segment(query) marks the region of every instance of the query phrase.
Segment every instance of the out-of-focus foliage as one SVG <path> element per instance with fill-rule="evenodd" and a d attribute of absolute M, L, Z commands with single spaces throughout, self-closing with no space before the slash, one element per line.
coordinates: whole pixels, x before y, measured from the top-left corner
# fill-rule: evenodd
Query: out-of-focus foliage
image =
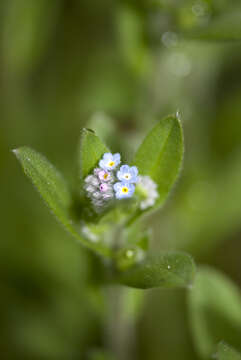
<path fill-rule="evenodd" d="M 141 141 L 156 119 L 179 110 L 183 121 L 186 147 L 182 177 L 164 209 L 148 218 L 148 224 L 154 227 L 149 251 L 179 249 L 191 252 L 196 260 L 219 268 L 240 286 L 241 282 L 240 260 L 241 176 L 241 80 L 240 5 L 238 0 L 177 1 L 173 0 L 130 0 L 115 2 L 107 0 L 90 2 L 73 0 L 46 1 L 2 0 L 0 4 L 1 89 L 0 108 L 0 186 L 1 204 L 0 208 L 1 230 L 0 255 L 1 292 L 0 309 L 0 348 L 6 359 L 21 358 L 85 358 L 91 349 L 109 348 L 105 326 L 108 310 L 103 291 L 93 286 L 99 281 L 100 270 L 92 268 L 93 258 L 58 227 L 22 174 L 10 150 L 26 144 L 45 154 L 64 174 L 70 183 L 74 185 L 78 174 L 72 154 L 79 156 L 76 146 L 81 126 L 94 128 L 111 149 L 121 152 L 130 160 Z M 199 360 L 201 355 L 194 350 L 184 290 L 169 290 L 145 291 L 143 305 L 132 329 L 132 333 L 128 356 L 133 359 Z"/>
<path fill-rule="evenodd" d="M 241 292 L 227 279 L 221 274 L 215 270 L 207 268 L 200 268 L 195 280 L 193 290 L 189 294 L 190 320 L 195 345 L 204 359 L 208 358 L 215 352 L 216 346 L 222 339 L 241 350 Z"/>
<path fill-rule="evenodd" d="M 218 360 L 239 360 L 241 359 L 241 355 L 234 349 L 230 347 L 230 346 L 223 342 L 221 342 L 218 346 L 218 350 L 217 354 Z"/>

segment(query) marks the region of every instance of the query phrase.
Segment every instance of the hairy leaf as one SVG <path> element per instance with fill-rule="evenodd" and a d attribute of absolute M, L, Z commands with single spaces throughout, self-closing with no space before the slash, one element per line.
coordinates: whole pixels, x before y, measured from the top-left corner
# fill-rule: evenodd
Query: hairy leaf
<path fill-rule="evenodd" d="M 195 265 L 191 257 L 187 254 L 179 252 L 170 252 L 161 254 L 157 256 L 150 256 L 140 263 L 130 268 L 130 269 L 119 274 L 119 282 L 125 285 L 136 288 L 145 289 L 156 287 L 185 287 L 191 285 L 195 274 Z"/>
<path fill-rule="evenodd" d="M 82 243 L 81 244 L 95 251 L 100 254 L 108 256 L 110 252 L 110 250 L 100 244 L 92 242 L 82 237 L 70 217 L 69 212 L 71 204 L 71 194 L 63 177 L 46 158 L 37 152 L 27 147 L 22 147 L 13 151 L 20 162 L 26 175 L 29 177 L 52 212 L 63 226 Z"/>
<path fill-rule="evenodd" d="M 97 166 L 99 161 L 103 155 L 104 153 L 109 152 L 108 148 L 103 144 L 97 135 L 95 135 L 94 131 L 84 128 L 81 133 L 80 152 L 80 159 L 81 177 L 84 178 Z"/>
<path fill-rule="evenodd" d="M 140 175 L 148 175 L 157 183 L 158 187 L 159 197 L 156 206 L 162 205 L 167 197 L 179 173 L 183 157 L 183 136 L 180 122 L 176 116 L 168 116 L 158 122 L 146 137 L 137 152 L 133 163 L 138 167 Z"/>

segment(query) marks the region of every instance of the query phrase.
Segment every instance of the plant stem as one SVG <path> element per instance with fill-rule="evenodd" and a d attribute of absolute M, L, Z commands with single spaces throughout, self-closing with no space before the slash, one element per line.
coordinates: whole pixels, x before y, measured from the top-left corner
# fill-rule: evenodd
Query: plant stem
<path fill-rule="evenodd" d="M 126 307 L 126 300 L 125 302 L 126 293 L 129 289 L 122 287 L 113 286 L 106 289 L 107 297 L 107 308 L 106 334 L 105 334 L 107 342 L 108 347 L 118 360 L 132 360 L 134 357 L 133 353 L 135 346 L 135 323 L 133 318 Z"/>

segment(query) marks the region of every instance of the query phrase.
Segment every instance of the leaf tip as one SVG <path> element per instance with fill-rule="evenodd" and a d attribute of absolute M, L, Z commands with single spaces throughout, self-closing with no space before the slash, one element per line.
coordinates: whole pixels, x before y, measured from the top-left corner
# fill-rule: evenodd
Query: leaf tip
<path fill-rule="evenodd" d="M 176 119 L 181 122 L 181 113 L 179 109 L 178 108 L 175 114 Z"/>
<path fill-rule="evenodd" d="M 82 128 L 82 133 L 90 133 L 95 134 L 95 131 L 89 128 Z"/>

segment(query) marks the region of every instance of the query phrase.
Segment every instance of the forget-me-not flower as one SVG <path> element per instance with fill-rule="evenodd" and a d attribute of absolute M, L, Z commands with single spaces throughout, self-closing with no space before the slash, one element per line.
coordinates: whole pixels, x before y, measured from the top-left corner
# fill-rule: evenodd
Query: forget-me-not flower
<path fill-rule="evenodd" d="M 105 153 L 102 159 L 100 160 L 99 165 L 100 167 L 106 171 L 110 171 L 115 169 L 120 163 L 120 155 L 119 153 L 113 154 L 109 153 Z"/>
<path fill-rule="evenodd" d="M 133 166 L 131 167 L 127 165 L 122 165 L 117 173 L 117 176 L 120 181 L 131 183 L 136 183 L 138 180 L 138 170 L 136 166 Z"/>
<path fill-rule="evenodd" d="M 88 175 L 85 179 L 85 183 L 84 187 L 87 193 L 87 197 L 89 197 L 94 207 L 97 212 L 100 212 L 102 208 L 104 208 L 107 203 L 114 197 L 114 192 L 113 187 L 111 181 L 107 182 L 102 182 L 99 176 L 99 171 L 96 170 L 98 170 L 103 171 L 100 169 L 95 169 L 94 171 L 94 175 Z"/>
<path fill-rule="evenodd" d="M 139 180 L 137 185 L 137 189 L 141 192 L 142 196 L 144 197 L 140 203 L 140 209 L 143 210 L 153 206 L 159 196 L 157 189 L 157 184 L 148 176 L 139 176 Z"/>
<path fill-rule="evenodd" d="M 94 174 L 98 177 L 100 181 L 105 182 L 111 183 L 114 182 L 114 178 L 111 172 L 106 171 L 100 168 L 96 168 L 95 170 L 94 168 Z"/>
<path fill-rule="evenodd" d="M 132 197 L 132 196 L 134 193 L 135 189 L 135 185 L 131 183 L 125 182 L 118 182 L 114 184 L 115 195 L 117 199 L 121 199 L 128 198 Z"/>

